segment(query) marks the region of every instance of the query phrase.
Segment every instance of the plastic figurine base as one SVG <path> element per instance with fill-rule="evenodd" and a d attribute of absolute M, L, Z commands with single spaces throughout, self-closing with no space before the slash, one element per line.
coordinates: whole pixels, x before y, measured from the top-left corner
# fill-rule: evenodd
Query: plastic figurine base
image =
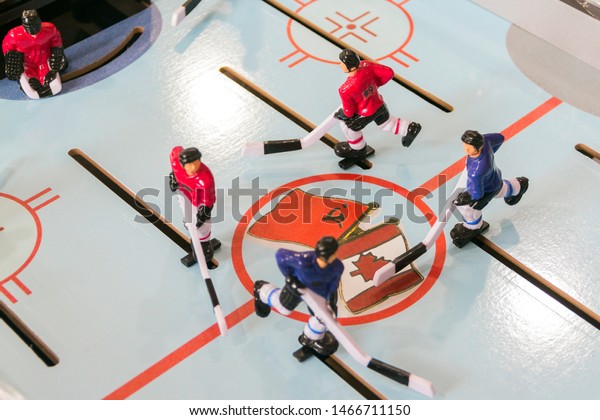
<path fill-rule="evenodd" d="M 197 260 L 194 254 L 193 250 L 189 253 L 180 260 L 183 265 L 187 267 L 191 267 L 197 263 Z M 220 241 L 213 237 L 210 241 L 213 251 L 218 250 L 222 245 Z M 209 269 L 214 269 L 218 267 L 219 263 L 217 259 L 213 257 L 211 260 L 207 261 L 207 265 Z"/>
<path fill-rule="evenodd" d="M 324 337 L 319 340 L 310 340 L 303 334 L 299 336 L 298 340 L 302 346 L 302 347 L 294 352 L 293 355 L 299 362 L 303 362 L 315 354 L 325 357 L 332 355 L 337 351 L 339 344 L 337 340 L 330 331 L 326 331 Z"/>
<path fill-rule="evenodd" d="M 348 157 L 344 158 L 338 162 L 339 168 L 346 170 L 355 165 L 359 166 L 363 169 L 370 169 L 373 165 L 365 165 L 364 159 L 373 155 L 374 155 L 375 151 L 373 148 L 367 145 L 365 153 L 359 156 L 355 157 Z"/>
<path fill-rule="evenodd" d="M 453 241 L 453 244 L 459 248 L 462 248 L 469 243 L 476 237 L 489 229 L 489 224 L 483 220 L 482 226 L 478 229 L 466 229 L 462 223 L 457 223 L 451 231 L 450 235 Z"/>

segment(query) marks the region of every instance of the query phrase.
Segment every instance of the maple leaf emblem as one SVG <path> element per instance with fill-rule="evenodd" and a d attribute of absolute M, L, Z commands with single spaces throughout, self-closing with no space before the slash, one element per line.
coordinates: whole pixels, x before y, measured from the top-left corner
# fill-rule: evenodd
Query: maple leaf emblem
<path fill-rule="evenodd" d="M 371 252 L 365 254 L 361 254 L 359 258 L 356 262 L 353 262 L 357 269 L 349 273 L 351 277 L 361 276 L 364 282 L 373 281 L 374 273 L 380 268 L 387 264 L 390 261 L 382 257 L 377 257 Z"/>

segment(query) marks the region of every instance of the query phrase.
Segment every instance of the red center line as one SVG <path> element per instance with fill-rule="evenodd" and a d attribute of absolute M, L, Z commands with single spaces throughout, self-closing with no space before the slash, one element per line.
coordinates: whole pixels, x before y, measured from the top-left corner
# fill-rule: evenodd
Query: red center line
<path fill-rule="evenodd" d="M 219 328 L 216 323 L 211 326 L 171 353 L 102 399 L 109 400 L 121 400 L 127 398 L 178 364 L 215 339 L 220 336 Z M 230 329 L 246 318 L 254 312 L 254 302 L 253 298 L 225 317 L 227 324 Z"/>
<path fill-rule="evenodd" d="M 506 141 L 544 116 L 562 103 L 562 100 L 552 96 L 551 98 L 502 131 Z M 432 192 L 461 172 L 464 168 L 465 164 L 465 158 L 461 158 L 440 172 L 435 176 L 413 191 L 418 191 L 422 195 Z"/>

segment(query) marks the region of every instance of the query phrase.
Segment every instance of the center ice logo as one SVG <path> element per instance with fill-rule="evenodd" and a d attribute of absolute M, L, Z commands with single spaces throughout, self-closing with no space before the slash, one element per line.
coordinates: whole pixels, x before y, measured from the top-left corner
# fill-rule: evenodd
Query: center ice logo
<path fill-rule="evenodd" d="M 305 178 L 285 185 L 264 196 L 251 207 L 236 229 L 232 246 L 233 262 L 237 273 L 247 290 L 251 291 L 253 282 L 262 279 L 276 282 L 281 280 L 273 276 L 280 276 L 273 256 L 276 249 L 283 248 L 305 251 L 313 249 L 317 241 L 324 236 L 332 236 L 338 239 L 339 244 L 338 257 L 343 261 L 345 268 L 339 291 L 339 315 L 345 324 L 353 324 L 374 321 L 394 314 L 413 304 L 430 289 L 439 274 L 438 269 L 432 269 L 425 277 L 413 263 L 377 288 L 373 282 L 374 272 L 410 248 L 401 226 L 401 221 L 393 215 L 380 214 L 382 220 L 374 222 L 376 213 L 381 213 L 380 203 L 341 197 L 342 188 L 327 188 L 326 183 L 333 180 L 346 181 L 359 181 L 380 190 L 386 189 L 397 198 L 410 200 L 408 190 L 382 179 L 350 174 L 333 174 Z M 436 244 L 436 267 L 445 254 L 445 241 L 442 237 L 441 246 Z M 414 205 L 422 214 L 433 213 L 419 200 L 415 200 Z M 296 319 L 303 319 L 303 315 L 294 314 Z"/>

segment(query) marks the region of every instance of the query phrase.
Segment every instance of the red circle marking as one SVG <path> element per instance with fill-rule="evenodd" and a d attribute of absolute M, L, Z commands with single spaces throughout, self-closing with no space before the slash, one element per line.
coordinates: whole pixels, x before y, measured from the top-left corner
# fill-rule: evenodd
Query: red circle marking
<path fill-rule="evenodd" d="M 392 58 L 396 52 L 401 51 L 410 41 L 414 33 L 414 23 L 410 14 L 402 7 L 404 3 L 398 4 L 392 2 L 392 4 L 396 6 L 400 9 L 407 19 L 409 24 L 409 32 L 407 37 L 399 48 L 390 53 L 377 58 L 373 58 L 373 61 L 379 62 L 387 58 Z M 288 39 L 291 43 L 298 51 L 302 51 L 308 57 L 320 62 L 331 64 L 337 64 L 340 62 L 325 59 L 309 53 L 302 48 L 295 40 L 292 34 L 292 26 L 295 21 L 290 18 L 287 23 L 286 32 Z M 295 12 L 299 15 L 303 9 L 313 4 L 316 0 L 302 4 Z M 347 29 L 354 29 L 357 25 L 351 24 L 347 25 Z"/>
<path fill-rule="evenodd" d="M 0 231 L 3 231 L 4 229 L 4 227 L 0 227 Z"/>
<path fill-rule="evenodd" d="M 348 24 L 346 27 L 351 30 L 356 28 L 356 25 L 354 24 Z"/>
<path fill-rule="evenodd" d="M 242 217 L 235 230 L 232 241 L 232 262 L 237 275 L 248 292 L 252 295 L 254 282 L 246 269 L 243 259 L 243 252 L 242 245 L 245 233 L 250 222 L 261 208 L 280 195 L 300 186 L 310 183 L 335 180 L 360 181 L 377 185 L 391 190 L 407 199 L 426 216 L 431 226 L 437 219 L 434 213 L 419 196 L 392 182 L 371 176 L 352 174 L 337 174 L 325 174 L 311 176 L 295 180 L 276 188 L 256 201 Z M 353 317 L 338 318 L 342 325 L 353 325 L 377 321 L 396 314 L 412 305 L 427 293 L 432 287 L 440 275 L 445 261 L 446 249 L 445 235 L 441 234 L 436 242 L 434 259 L 430 272 L 414 292 L 405 299 L 390 307 L 375 313 Z M 308 320 L 308 315 L 295 311 L 288 317 L 304 322 Z"/>
<path fill-rule="evenodd" d="M 41 243 L 42 235 L 42 229 L 41 222 L 38 216 L 34 210 L 24 201 L 17 198 L 4 193 L 0 193 L 0 197 L 3 197 L 13 201 L 23 206 L 30 214 L 34 220 L 36 227 L 36 240 L 35 244 L 31 253 L 24 263 L 12 274 L 8 276 L 5 280 L 9 278 L 15 277 L 23 271 L 26 267 L 33 259 L 38 250 Z"/>

